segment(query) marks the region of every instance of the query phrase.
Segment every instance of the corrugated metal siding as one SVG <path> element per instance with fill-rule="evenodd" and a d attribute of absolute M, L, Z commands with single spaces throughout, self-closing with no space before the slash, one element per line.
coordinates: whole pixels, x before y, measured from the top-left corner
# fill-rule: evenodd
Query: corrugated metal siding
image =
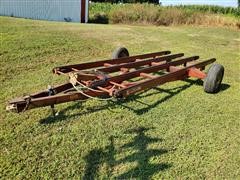
<path fill-rule="evenodd" d="M 81 0 L 0 0 L 0 15 L 8 16 L 21 17 L 35 19 L 49 20 L 60 21 L 66 21 L 63 19 L 71 19 L 72 22 L 80 22 L 80 20 Z M 88 19 L 87 17 L 89 16 L 86 16 L 86 23 Z M 88 12 L 88 9 L 86 9 L 86 12 Z M 88 0 L 87 1 L 86 5 L 87 3 L 88 5 Z"/>

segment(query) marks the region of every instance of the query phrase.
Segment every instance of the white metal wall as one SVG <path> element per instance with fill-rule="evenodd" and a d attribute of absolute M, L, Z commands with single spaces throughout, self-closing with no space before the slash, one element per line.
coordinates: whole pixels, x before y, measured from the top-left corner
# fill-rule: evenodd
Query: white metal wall
<path fill-rule="evenodd" d="M 80 14 L 81 6 L 81 0 L 0 0 L 0 15 L 5 16 L 21 17 L 33 19 L 51 20 L 56 21 L 66 21 L 63 19 L 71 19 L 72 22 L 79 22 L 82 20 L 80 19 L 81 13 Z M 86 14 L 88 13 L 88 9 L 86 9 Z M 87 17 L 89 16 L 86 16 L 86 22 L 88 21 Z M 87 7 L 88 3 L 86 3 Z"/>

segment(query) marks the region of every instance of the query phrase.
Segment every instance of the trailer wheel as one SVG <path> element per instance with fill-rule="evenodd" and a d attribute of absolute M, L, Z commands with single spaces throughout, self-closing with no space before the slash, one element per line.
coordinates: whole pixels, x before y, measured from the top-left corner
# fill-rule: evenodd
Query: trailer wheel
<path fill-rule="evenodd" d="M 222 65 L 218 64 L 213 64 L 210 68 L 207 74 L 207 76 L 204 80 L 204 91 L 208 93 L 215 93 L 219 91 L 224 74 L 224 67 Z"/>
<path fill-rule="evenodd" d="M 112 57 L 114 59 L 116 59 L 124 57 L 129 57 L 129 53 L 127 49 L 124 47 L 120 47 L 118 48 L 113 52 Z"/>

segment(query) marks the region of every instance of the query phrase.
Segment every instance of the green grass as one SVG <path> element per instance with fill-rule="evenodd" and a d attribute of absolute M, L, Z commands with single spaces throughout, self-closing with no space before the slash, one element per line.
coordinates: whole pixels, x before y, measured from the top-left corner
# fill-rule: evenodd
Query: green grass
<path fill-rule="evenodd" d="M 175 8 L 183 9 L 189 11 L 209 13 L 220 14 L 228 15 L 238 17 L 240 17 L 240 8 L 230 7 L 226 7 L 210 5 L 187 5 L 169 6 L 161 6 L 152 4 L 147 4 L 152 6 L 157 7 L 160 9 Z M 109 14 L 111 11 L 123 6 L 130 6 L 136 4 L 136 3 L 131 4 L 125 3 L 124 5 L 120 4 L 113 3 L 98 3 L 94 2 L 90 4 L 90 14 L 103 13 Z M 141 3 L 144 4 L 146 4 L 148 3 Z"/>
<path fill-rule="evenodd" d="M 240 17 L 240 8 L 234 7 L 225 7 L 213 5 L 181 5 L 177 6 L 174 6 L 182 9 L 183 9 L 195 11 L 204 12 L 219 14 L 223 14 L 237 17 Z"/>
<path fill-rule="evenodd" d="M 130 178 L 145 179 L 149 178 L 160 179 L 196 179 L 200 178 L 213 179 L 240 179 L 240 173 L 239 167 L 240 161 L 240 126 L 239 115 L 240 110 L 239 91 L 240 84 L 239 73 L 239 59 L 240 31 L 221 28 L 188 27 L 190 26 L 168 27 L 82 24 L 47 22 L 0 17 L 1 46 L 0 51 L 0 79 L 1 83 L 0 94 L 0 149 L 1 153 L 0 162 L 0 175 L 2 179 L 70 178 L 80 179 L 82 177 L 89 179 L 96 177 L 100 179 L 117 178 L 126 179 Z M 35 109 L 21 114 L 14 114 L 5 111 L 6 102 L 12 98 L 44 89 L 50 84 L 55 84 L 65 82 L 67 78 L 51 74 L 51 70 L 54 66 L 84 62 L 108 58 L 113 50 L 119 45 L 127 47 L 132 55 L 164 50 L 170 50 L 174 53 L 184 52 L 187 56 L 194 55 L 200 55 L 202 59 L 216 57 L 218 63 L 224 65 L 225 69 L 224 86 L 218 94 L 205 94 L 200 82 L 193 79 L 187 82 L 179 81 L 165 84 L 138 95 L 133 96 L 122 102 L 100 102 L 92 100 L 83 103 L 77 102 L 72 102 L 55 106 L 60 112 L 60 116 L 55 119 L 51 118 L 50 108 Z"/>

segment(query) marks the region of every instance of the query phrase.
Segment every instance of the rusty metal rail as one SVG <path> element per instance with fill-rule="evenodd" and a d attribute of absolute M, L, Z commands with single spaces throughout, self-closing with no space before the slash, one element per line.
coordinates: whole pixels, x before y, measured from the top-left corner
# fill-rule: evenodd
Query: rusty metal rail
<path fill-rule="evenodd" d="M 211 77 L 215 77 L 215 81 L 209 79 L 208 74 L 202 71 L 208 65 L 216 61 L 214 58 L 203 61 L 199 61 L 199 56 L 185 57 L 183 53 L 173 54 L 169 51 L 164 51 L 128 57 L 122 57 L 120 50 L 117 55 L 121 58 L 100 61 L 71 65 L 56 67 L 53 69 L 53 73 L 60 75 L 65 75 L 69 78 L 69 82 L 55 87 L 49 87 L 47 90 L 12 100 L 7 104 L 7 109 L 16 112 L 20 112 L 39 107 L 50 106 L 54 109 L 54 105 L 71 101 L 80 100 L 86 100 L 90 98 L 96 98 L 100 100 L 105 100 L 109 98 L 123 98 L 128 96 L 171 81 L 182 80 L 191 77 L 208 80 L 205 84 L 206 87 L 215 87 L 204 91 L 215 92 L 219 87 L 223 77 L 223 73 L 221 74 L 215 70 L 214 72 L 210 73 Z"/>

